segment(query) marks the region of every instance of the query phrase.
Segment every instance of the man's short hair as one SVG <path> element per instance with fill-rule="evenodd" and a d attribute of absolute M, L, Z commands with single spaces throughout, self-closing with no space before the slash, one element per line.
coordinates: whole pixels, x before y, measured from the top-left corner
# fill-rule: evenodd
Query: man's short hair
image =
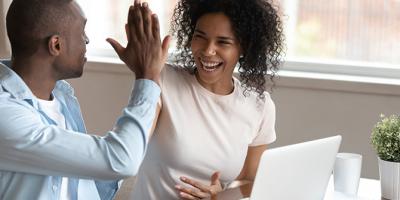
<path fill-rule="evenodd" d="M 74 0 L 13 0 L 7 13 L 6 20 L 7 33 L 9 38 L 12 50 L 12 54 L 14 58 L 18 56 L 29 56 L 35 53 L 38 49 L 40 45 L 45 45 L 50 37 L 55 34 L 59 34 L 67 30 L 71 17 L 70 11 L 67 5 Z"/>

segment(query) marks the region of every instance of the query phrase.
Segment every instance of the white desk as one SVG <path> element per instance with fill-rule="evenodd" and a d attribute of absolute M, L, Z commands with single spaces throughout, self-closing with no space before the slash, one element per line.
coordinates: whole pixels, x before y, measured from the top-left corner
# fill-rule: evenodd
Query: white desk
<path fill-rule="evenodd" d="M 353 196 L 346 195 L 342 193 L 334 191 L 333 176 L 331 176 L 327 189 L 327 191 L 324 200 L 381 200 L 381 194 L 380 181 L 378 180 L 361 178 L 360 181 L 359 186 L 358 193 L 357 197 Z"/>
<path fill-rule="evenodd" d="M 381 200 L 381 195 L 380 184 L 379 180 L 361 178 L 359 186 L 358 196 L 349 196 L 339 192 L 334 192 L 333 176 L 331 176 L 328 184 L 325 196 L 323 200 Z M 247 183 L 249 184 L 244 184 L 237 187 L 226 190 L 208 199 L 209 200 L 248 200 L 252 189 L 253 183 Z"/>

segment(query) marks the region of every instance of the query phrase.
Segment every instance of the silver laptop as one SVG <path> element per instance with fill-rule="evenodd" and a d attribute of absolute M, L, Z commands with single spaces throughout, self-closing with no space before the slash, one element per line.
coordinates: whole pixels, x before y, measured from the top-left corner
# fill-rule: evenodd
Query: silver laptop
<path fill-rule="evenodd" d="M 337 136 L 311 141 L 282 147 L 271 149 L 264 152 L 261 158 L 250 198 L 252 200 L 323 200 L 327 186 L 334 164 L 336 155 L 339 149 L 341 140 L 341 136 Z"/>

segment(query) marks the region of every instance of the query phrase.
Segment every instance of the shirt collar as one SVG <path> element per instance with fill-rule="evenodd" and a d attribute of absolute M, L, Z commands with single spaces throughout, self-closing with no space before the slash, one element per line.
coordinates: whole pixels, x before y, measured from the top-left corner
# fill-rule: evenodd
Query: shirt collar
<path fill-rule="evenodd" d="M 21 99 L 25 99 L 32 100 L 37 98 L 33 95 L 33 94 L 29 88 L 18 74 L 17 74 L 10 68 L 11 64 L 12 63 L 8 60 L 0 60 L 0 85 L 5 89 L 12 95 L 17 98 Z M 53 95 L 64 94 L 73 95 L 74 91 L 70 84 L 63 80 L 61 80 L 56 82 L 56 85 L 53 91 Z"/>

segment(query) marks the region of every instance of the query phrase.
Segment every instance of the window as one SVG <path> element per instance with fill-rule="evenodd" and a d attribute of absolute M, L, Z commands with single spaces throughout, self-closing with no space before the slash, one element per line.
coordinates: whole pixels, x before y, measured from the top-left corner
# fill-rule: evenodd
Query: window
<path fill-rule="evenodd" d="M 280 6 L 285 27 L 287 48 L 286 60 L 291 70 L 313 71 L 317 70 L 326 71 L 335 70 L 359 73 L 359 69 L 348 70 L 348 66 L 364 67 L 363 72 L 373 69 L 372 74 L 384 68 L 389 70 L 391 75 L 396 74 L 396 77 L 400 77 L 398 70 L 400 66 L 400 0 L 317 0 L 273 0 Z M 104 40 L 108 37 L 112 37 L 126 44 L 124 26 L 126 22 L 128 9 L 134 0 L 77 0 L 82 7 L 88 17 L 87 32 L 91 42 L 88 47 L 88 52 L 90 56 L 117 57 L 110 45 Z M 169 22 L 174 8 L 178 0 L 148 0 L 151 9 L 159 15 L 162 37 L 169 32 Z M 2 0 L 5 5 L 9 4 L 10 0 Z"/>
<path fill-rule="evenodd" d="M 109 44 L 104 40 L 108 37 L 111 37 L 124 44 L 126 44 L 125 25 L 126 24 L 129 6 L 133 4 L 133 0 L 120 0 L 116 1 L 108 0 L 76 0 L 81 6 L 85 13 L 88 19 L 86 28 L 86 32 L 90 40 L 90 44 L 88 46 L 88 54 L 94 56 L 110 57 L 115 57 L 116 55 Z M 177 0 L 151 0 L 148 1 L 150 9 L 157 14 L 160 21 L 161 36 L 163 37 L 169 33 L 169 20 L 170 19 Z"/>
<path fill-rule="evenodd" d="M 288 46 L 288 59 L 322 60 L 359 61 L 373 63 L 384 63 L 400 65 L 400 57 L 398 53 L 400 50 L 400 0 L 333 0 L 329 1 L 313 0 L 284 0 L 283 6 L 288 17 L 286 25 Z"/>

